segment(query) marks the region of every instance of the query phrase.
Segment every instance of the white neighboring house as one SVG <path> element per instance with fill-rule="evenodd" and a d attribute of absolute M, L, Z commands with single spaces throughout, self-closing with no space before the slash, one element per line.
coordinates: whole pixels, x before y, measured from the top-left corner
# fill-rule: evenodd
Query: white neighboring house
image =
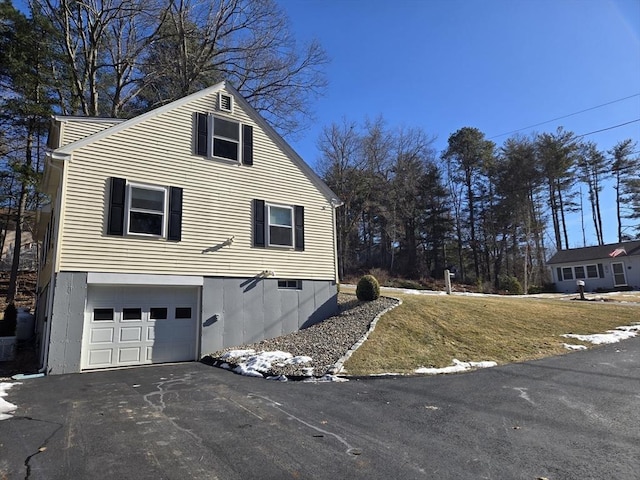
<path fill-rule="evenodd" d="M 334 193 L 245 100 L 234 88 L 224 82 L 129 120 L 69 117 L 54 117 L 50 133 L 48 158 L 43 183 L 52 203 L 43 212 L 40 230 L 43 252 L 38 284 L 37 321 L 42 366 L 49 375 L 113 367 L 196 360 L 214 350 L 283 335 L 333 315 L 337 309 L 337 272 L 335 208 L 341 204 Z"/>
<path fill-rule="evenodd" d="M 577 281 L 583 281 L 585 285 L 585 291 L 633 289 L 640 290 L 640 240 L 598 246 L 561 250 L 551 257 L 547 263 L 552 269 L 553 277 L 558 292 L 574 292 L 578 290 Z"/>

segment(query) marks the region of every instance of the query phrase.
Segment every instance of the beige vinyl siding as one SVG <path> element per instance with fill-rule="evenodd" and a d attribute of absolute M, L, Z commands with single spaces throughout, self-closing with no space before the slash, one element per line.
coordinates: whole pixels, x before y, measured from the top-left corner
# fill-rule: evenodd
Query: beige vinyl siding
<path fill-rule="evenodd" d="M 233 119 L 254 126 L 254 166 L 246 166 L 193 155 L 193 113 L 214 111 L 216 93 L 211 95 L 147 120 L 76 150 L 68 164 L 68 181 L 65 217 L 60 257 L 60 270 L 198 275 L 254 276 L 265 270 L 275 271 L 277 277 L 296 279 L 335 279 L 335 265 L 332 211 L 328 200 L 297 165 L 235 103 Z M 177 242 L 133 236 L 117 237 L 105 235 L 109 177 L 122 177 L 131 182 L 183 187 L 182 241 Z M 252 247 L 253 229 L 252 200 L 258 198 L 270 203 L 305 206 L 305 252 L 289 249 Z M 220 246 L 231 237 L 235 237 L 231 246 Z"/>
<path fill-rule="evenodd" d="M 64 146 L 104 130 L 121 122 L 118 120 L 79 119 L 70 117 L 70 118 L 61 120 L 62 128 L 62 137 L 60 147 Z"/>

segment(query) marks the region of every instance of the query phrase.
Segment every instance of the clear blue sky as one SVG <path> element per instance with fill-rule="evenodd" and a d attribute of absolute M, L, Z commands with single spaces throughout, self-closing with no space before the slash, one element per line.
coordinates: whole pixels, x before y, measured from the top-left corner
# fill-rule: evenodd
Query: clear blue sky
<path fill-rule="evenodd" d="M 446 148 L 448 136 L 463 126 L 477 127 L 500 145 L 507 137 L 498 135 L 640 93 L 640 0 L 395 0 L 277 0 L 289 17 L 296 38 L 300 41 L 318 38 L 332 60 L 327 70 L 330 84 L 325 96 L 315 102 L 316 123 L 299 138 L 290 139 L 291 146 L 313 167 L 319 156 L 316 144 L 323 127 L 346 119 L 359 122 L 382 115 L 390 126 L 418 127 L 437 137 L 435 147 L 439 150 Z M 632 98 L 520 132 L 553 131 L 560 125 L 579 135 L 640 119 L 640 95 Z M 630 138 L 640 142 L 640 121 L 628 125 L 585 137 L 606 151 L 621 139 Z M 612 187 L 607 186 L 604 193 L 605 242 L 616 242 L 615 207 Z M 579 214 L 569 217 L 571 247 L 583 246 Z M 587 244 L 596 243 L 589 211 L 585 209 Z"/>

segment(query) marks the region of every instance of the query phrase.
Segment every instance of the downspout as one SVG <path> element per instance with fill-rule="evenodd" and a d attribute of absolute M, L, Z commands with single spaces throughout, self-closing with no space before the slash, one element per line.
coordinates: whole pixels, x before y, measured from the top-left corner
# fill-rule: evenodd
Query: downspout
<path fill-rule="evenodd" d="M 338 260 L 337 243 L 337 225 L 336 221 L 337 217 L 336 213 L 336 209 L 344 204 L 343 202 L 333 197 L 330 202 L 331 206 L 332 216 L 332 236 L 333 250 L 334 272 L 334 276 L 336 284 L 340 283 L 339 274 Z"/>

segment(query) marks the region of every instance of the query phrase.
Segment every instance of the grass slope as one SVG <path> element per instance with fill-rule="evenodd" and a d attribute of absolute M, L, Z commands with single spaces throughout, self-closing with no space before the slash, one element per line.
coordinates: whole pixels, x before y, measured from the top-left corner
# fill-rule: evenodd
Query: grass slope
<path fill-rule="evenodd" d="M 500 364 L 516 362 L 567 353 L 562 343 L 585 344 L 577 340 L 560 337 L 564 333 L 593 334 L 640 321 L 640 309 L 637 305 L 512 297 L 478 296 L 396 295 L 403 299 L 403 304 L 383 316 L 369 338 L 345 364 L 346 374 L 361 375 L 391 372 L 408 373 L 420 367 L 442 367 L 450 365 L 454 358 L 463 361 L 480 361 L 493 360 Z"/>

